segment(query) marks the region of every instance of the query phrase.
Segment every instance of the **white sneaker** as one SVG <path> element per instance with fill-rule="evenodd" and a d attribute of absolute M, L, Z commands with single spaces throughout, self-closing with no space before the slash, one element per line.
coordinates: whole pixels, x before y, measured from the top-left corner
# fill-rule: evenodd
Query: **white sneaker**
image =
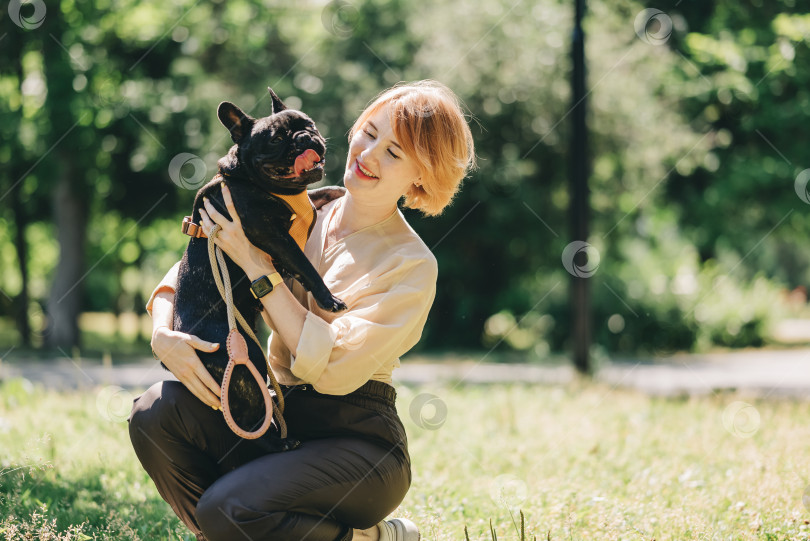
<path fill-rule="evenodd" d="M 404 518 L 393 518 L 395 519 L 381 521 L 377 526 L 380 532 L 380 541 L 421 541 L 421 536 L 419 530 L 415 523 L 408 519 Z"/>

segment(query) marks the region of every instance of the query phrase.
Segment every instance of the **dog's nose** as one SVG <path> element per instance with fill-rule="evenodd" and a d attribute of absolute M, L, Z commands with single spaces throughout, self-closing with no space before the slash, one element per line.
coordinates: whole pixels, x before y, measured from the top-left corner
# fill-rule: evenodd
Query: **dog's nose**
<path fill-rule="evenodd" d="M 308 132 L 304 131 L 295 134 L 293 138 L 296 149 L 301 150 L 309 148 L 315 149 L 322 158 L 325 153 L 325 146 L 320 138 L 314 136 Z"/>

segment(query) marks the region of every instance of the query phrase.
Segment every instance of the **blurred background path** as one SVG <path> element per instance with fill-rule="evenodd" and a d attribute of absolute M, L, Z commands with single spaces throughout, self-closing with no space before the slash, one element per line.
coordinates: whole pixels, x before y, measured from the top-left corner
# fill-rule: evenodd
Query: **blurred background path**
<path fill-rule="evenodd" d="M 618 387 L 632 388 L 656 396 L 702 395 L 723 391 L 738 391 L 752 396 L 810 398 L 810 347 L 785 350 L 759 350 L 704 354 L 686 354 L 654 359 L 624 359 L 605 363 L 596 371 L 595 380 Z M 568 364 L 554 366 L 511 363 L 480 363 L 473 357 L 430 362 L 430 357 L 411 356 L 405 358 L 393 374 L 395 384 L 435 386 L 457 384 L 516 383 L 557 385 L 572 382 L 578 377 L 573 367 Z M 0 379 L 20 377 L 56 390 L 90 388 L 100 385 L 115 385 L 130 389 L 145 388 L 158 381 L 172 377 L 152 358 L 123 364 L 101 363 L 96 360 L 63 358 L 55 360 L 17 360 L 0 364 Z"/>

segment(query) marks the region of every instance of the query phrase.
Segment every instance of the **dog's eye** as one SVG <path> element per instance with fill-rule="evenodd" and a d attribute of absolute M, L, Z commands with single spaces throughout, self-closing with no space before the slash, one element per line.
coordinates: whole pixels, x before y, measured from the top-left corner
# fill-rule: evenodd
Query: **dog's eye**
<path fill-rule="evenodd" d="M 273 137 L 271 141 L 274 143 L 279 143 L 283 141 L 284 139 L 285 138 L 281 135 L 275 135 L 277 136 Z"/>

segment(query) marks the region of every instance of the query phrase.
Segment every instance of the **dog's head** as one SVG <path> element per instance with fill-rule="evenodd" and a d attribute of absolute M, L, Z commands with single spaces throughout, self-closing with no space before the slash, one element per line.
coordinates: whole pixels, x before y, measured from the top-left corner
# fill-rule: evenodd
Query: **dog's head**
<path fill-rule="evenodd" d="M 230 102 L 222 102 L 218 108 L 218 116 L 223 125 L 229 130 L 235 145 L 228 156 L 235 157 L 238 163 L 229 164 L 230 168 L 238 167 L 253 181 L 258 183 L 271 192 L 275 190 L 290 191 L 303 190 L 308 185 L 322 180 L 325 151 L 325 141 L 310 118 L 300 111 L 288 109 L 273 91 L 268 87 L 272 100 L 272 114 L 266 117 L 254 119 Z"/>

